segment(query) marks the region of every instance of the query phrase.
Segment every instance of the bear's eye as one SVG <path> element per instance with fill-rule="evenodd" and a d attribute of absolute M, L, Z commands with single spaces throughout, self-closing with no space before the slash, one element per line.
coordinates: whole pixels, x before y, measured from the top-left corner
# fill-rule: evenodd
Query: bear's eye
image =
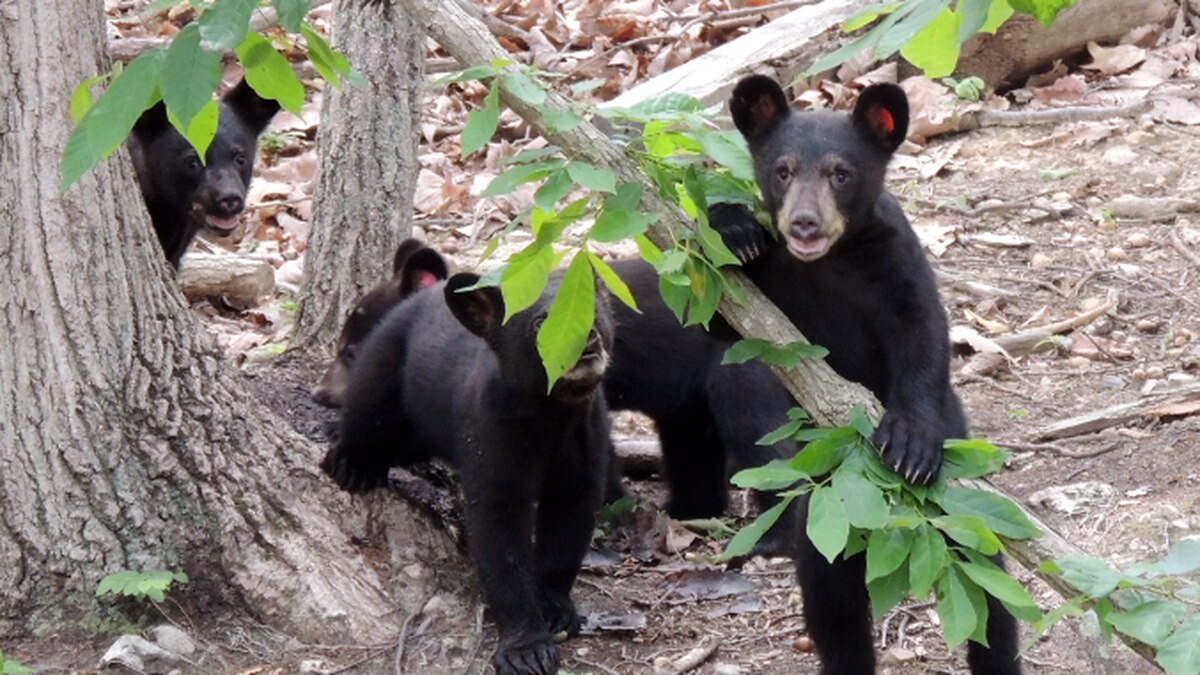
<path fill-rule="evenodd" d="M 845 185 L 849 181 L 850 175 L 847 171 L 840 169 L 836 169 L 833 173 L 833 180 L 838 186 Z"/>
<path fill-rule="evenodd" d="M 188 158 L 186 163 L 186 167 L 189 171 L 194 172 L 198 171 L 202 167 L 200 160 L 197 156 L 192 156 Z"/>
<path fill-rule="evenodd" d="M 543 316 L 536 319 L 533 323 L 533 330 L 535 333 L 539 332 L 544 322 L 546 317 Z"/>
<path fill-rule="evenodd" d="M 791 172 L 790 168 L 786 165 L 779 165 L 775 170 L 776 176 L 780 181 L 785 182 L 791 177 Z"/>
<path fill-rule="evenodd" d="M 239 166 L 243 166 L 246 164 L 247 160 L 246 156 L 242 153 L 238 153 L 234 158 L 234 162 Z"/>

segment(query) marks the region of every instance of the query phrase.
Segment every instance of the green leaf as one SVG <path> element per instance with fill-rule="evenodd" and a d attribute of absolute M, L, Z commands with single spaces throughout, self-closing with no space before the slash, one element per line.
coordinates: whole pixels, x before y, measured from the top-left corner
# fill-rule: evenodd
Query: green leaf
<path fill-rule="evenodd" d="M 1001 547 L 1000 542 L 980 517 L 963 515 L 957 516 L 949 515 L 931 519 L 931 523 L 953 540 L 966 547 L 990 555 L 1000 552 Z"/>
<path fill-rule="evenodd" d="M 851 461 L 847 461 L 833 474 L 831 485 L 844 502 L 850 524 L 856 527 L 873 530 L 884 527 L 888 521 L 889 509 L 881 490 L 863 476 L 861 472 L 863 468 L 860 464 L 856 466 Z M 890 569 L 879 574 L 886 574 Z M 868 574 L 868 579 L 875 578 Z"/>
<path fill-rule="evenodd" d="M 1103 561 L 1091 557 L 1079 556 L 1048 561 L 1041 566 L 1043 570 L 1060 576 L 1068 583 L 1090 598 L 1099 598 L 1109 595 L 1123 582 L 1137 581 L 1113 570 Z"/>
<path fill-rule="evenodd" d="M 562 170 L 553 170 L 542 185 L 538 188 L 534 195 L 534 202 L 539 209 L 552 212 L 556 204 L 566 197 L 574 185 L 568 174 Z"/>
<path fill-rule="evenodd" d="M 485 97 L 483 108 L 469 111 L 467 122 L 461 136 L 462 157 L 466 158 L 485 146 L 495 133 L 497 128 L 500 114 L 499 105 L 499 89 L 494 83 Z"/>
<path fill-rule="evenodd" d="M 446 85 L 460 82 L 481 80 L 496 77 L 500 72 L 499 68 L 490 64 L 474 66 L 455 73 L 451 73 L 430 83 L 429 87 L 434 88 L 441 87 Z"/>
<path fill-rule="evenodd" d="M 1007 0 L 992 0 L 989 8 L 989 12 L 984 24 L 980 27 L 979 32 L 991 34 L 995 34 L 999 27 L 1011 17 L 1014 11 Z"/>
<path fill-rule="evenodd" d="M 563 165 L 563 161 L 559 159 L 552 159 L 547 161 L 520 165 L 514 167 L 495 177 L 484 190 L 480 196 L 487 197 L 492 197 L 510 193 L 520 185 L 529 182 L 540 180 L 559 168 Z"/>
<path fill-rule="evenodd" d="M 927 78 L 938 78 L 947 76 L 953 73 L 958 60 L 960 51 L 959 30 L 963 18 L 958 14 L 944 7 L 930 22 L 907 42 L 900 50 L 901 55 L 908 61 L 922 70 Z"/>
<path fill-rule="evenodd" d="M 610 210 L 606 208 L 597 219 L 589 233 L 590 238 L 600 242 L 614 242 L 642 235 L 648 230 L 650 225 L 658 219 L 658 215 L 633 211 L 617 210 Z"/>
<path fill-rule="evenodd" d="M 919 599 L 927 596 L 934 583 L 946 566 L 946 557 L 947 547 L 943 535 L 929 524 L 922 524 L 914 532 L 909 559 L 909 582 L 912 594 Z"/>
<path fill-rule="evenodd" d="M 572 161 L 567 166 L 567 171 L 572 179 L 578 184 L 587 189 L 599 192 L 611 193 L 615 191 L 615 176 L 611 170 L 580 161 Z"/>
<path fill-rule="evenodd" d="M 1173 547 L 1165 558 L 1154 565 L 1166 575 L 1182 575 L 1190 573 L 1200 568 L 1200 540 L 1184 540 L 1179 542 Z"/>
<path fill-rule="evenodd" d="M 1006 455 L 992 444 L 981 439 L 959 440 L 945 440 L 943 448 L 944 461 L 942 473 L 947 479 L 960 478 L 977 478 L 1001 469 Z"/>
<path fill-rule="evenodd" d="M 722 166 L 726 167 L 735 178 L 747 181 L 755 180 L 753 161 L 743 138 L 738 132 L 731 130 L 709 131 L 699 134 L 698 138 L 706 155 Z"/>
<path fill-rule="evenodd" d="M 956 486 L 948 486 L 942 494 L 933 500 L 948 514 L 978 516 L 995 533 L 1014 539 L 1026 539 L 1038 536 L 1040 532 L 1017 505 L 1003 496 L 975 488 Z"/>
<path fill-rule="evenodd" d="M 679 274 L 662 274 L 660 270 L 659 287 L 660 293 L 665 303 L 672 311 L 681 324 L 684 320 L 687 305 L 691 298 L 691 292 L 689 286 L 676 283 Z M 682 277 L 686 283 L 686 276 Z"/>
<path fill-rule="evenodd" d="M 717 560 L 728 560 L 732 558 L 748 554 L 765 533 L 774 525 L 793 499 L 793 497 L 784 497 L 779 503 L 762 513 L 751 523 L 743 528 L 731 539 L 723 553 L 719 556 Z"/>
<path fill-rule="evenodd" d="M 1038 21 L 1047 26 L 1051 25 L 1058 14 L 1065 9 L 1075 4 L 1075 0 L 1008 0 L 1008 4 L 1016 11 L 1033 15 Z"/>
<path fill-rule="evenodd" d="M 763 492 L 773 492 L 789 488 L 798 481 L 808 479 L 807 475 L 791 467 L 787 459 L 776 459 L 763 466 L 750 468 L 739 471 L 731 478 L 731 483 L 740 488 L 751 488 Z"/>
<path fill-rule="evenodd" d="M 73 123 L 79 123 L 90 108 L 94 102 L 89 87 L 107 80 L 113 75 L 110 73 L 87 79 L 74 89 L 69 107 L 69 113 Z"/>
<path fill-rule="evenodd" d="M 793 437 L 794 435 L 805 423 L 804 421 L 797 421 L 793 420 L 786 423 L 777 429 L 766 434 L 755 442 L 758 445 L 773 445 L 779 442 Z"/>
<path fill-rule="evenodd" d="M 1108 622 L 1117 630 L 1126 635 L 1153 646 L 1157 646 L 1169 636 L 1179 622 L 1187 613 L 1187 609 L 1181 603 L 1165 600 L 1151 600 L 1135 607 L 1128 611 L 1115 611 L 1108 616 Z"/>
<path fill-rule="evenodd" d="M 162 65 L 159 87 L 164 102 L 183 128 L 187 128 L 200 109 L 213 102 L 213 94 L 221 80 L 220 54 L 200 47 L 200 27 L 193 23 L 186 26 L 173 38 L 166 52 Z"/>
<path fill-rule="evenodd" d="M 849 421 L 849 426 L 855 430 L 863 439 L 870 440 L 874 434 L 875 428 L 875 424 L 867 415 L 862 405 L 856 405 L 851 411 Z"/>
<path fill-rule="evenodd" d="M 549 246 L 535 244 L 514 255 L 502 273 L 500 286 L 505 305 L 504 323 L 515 314 L 533 305 L 541 295 L 558 258 Z"/>
<path fill-rule="evenodd" d="M 1042 615 L 1036 603 L 1019 582 L 990 560 L 981 555 L 967 552 L 968 561 L 961 560 L 954 562 L 958 569 L 990 595 L 1003 603 L 1014 615 L 1023 620 L 1032 623 L 1040 620 Z"/>
<path fill-rule="evenodd" d="M 568 267 L 545 320 L 538 332 L 537 346 L 548 376 L 548 393 L 561 376 L 576 365 L 584 350 L 595 319 L 595 281 L 590 263 L 585 255 L 576 255 Z"/>
<path fill-rule="evenodd" d="M 594 78 L 577 82 L 571 85 L 570 89 L 573 95 L 578 96 L 603 86 L 609 82 L 605 79 L 601 78 Z"/>
<path fill-rule="evenodd" d="M 986 23 L 994 3 L 994 0 L 959 0 L 955 9 L 956 14 L 960 17 L 959 27 L 955 40 L 959 45 L 974 36 Z"/>
<path fill-rule="evenodd" d="M 554 145 L 549 145 L 539 148 L 527 148 L 522 150 L 515 155 L 507 157 L 501 159 L 501 164 L 508 165 L 527 163 L 538 161 L 561 152 L 561 147 Z"/>
<path fill-rule="evenodd" d="M 591 252 L 585 252 L 593 269 L 611 293 L 627 306 L 634 310 L 639 311 L 635 298 L 626 284 L 607 263 Z"/>
<path fill-rule="evenodd" d="M 915 5 L 910 13 L 883 34 L 874 48 L 874 55 L 876 59 L 883 59 L 893 54 L 903 46 L 909 43 L 915 36 L 932 22 L 948 4 L 949 0 L 923 0 Z"/>
<path fill-rule="evenodd" d="M 202 108 L 193 118 L 185 130 L 179 121 L 174 115 L 168 108 L 168 119 L 195 149 L 202 162 L 205 160 L 208 148 L 215 137 L 219 122 L 219 108 L 215 100 L 210 98 L 207 105 Z"/>
<path fill-rule="evenodd" d="M 301 30 L 301 25 L 311 7 L 311 0 L 272 0 L 272 4 L 277 11 L 281 25 L 290 32 L 298 34 Z"/>
<path fill-rule="evenodd" d="M 327 42 L 306 23 L 302 25 L 301 33 L 307 43 L 309 60 L 321 75 L 336 88 L 340 88 L 339 74 L 352 84 L 356 85 L 365 84 L 365 80 L 362 75 L 353 69 L 346 58 L 333 50 Z"/>
<path fill-rule="evenodd" d="M 975 632 L 978 618 L 970 592 L 955 567 L 949 567 L 937 583 L 937 602 L 938 612 L 943 625 L 944 635 L 948 648 L 953 649 L 962 643 Z M 980 593 L 976 586 L 975 592 Z"/>
<path fill-rule="evenodd" d="M 199 35 L 215 53 L 219 53 L 223 51 L 232 50 L 242 43 L 248 31 L 249 21 L 254 10 L 258 5 L 258 0 L 222 0 L 209 6 L 199 18 Z"/>
<path fill-rule="evenodd" d="M 905 565 L 901 564 L 898 568 L 889 574 L 869 581 L 867 585 L 874 621 L 879 621 L 908 594 L 908 585 L 907 581 L 909 574 Z"/>
<path fill-rule="evenodd" d="M 715 266 L 734 265 L 740 265 L 739 259 L 732 253 L 724 242 L 719 233 L 704 221 L 697 222 L 697 233 L 706 256 Z"/>
<path fill-rule="evenodd" d="M 845 547 L 850 527 L 845 507 L 840 498 L 831 488 L 819 487 L 811 492 L 806 527 L 807 534 L 814 547 L 831 563 Z"/>
<path fill-rule="evenodd" d="M 546 129 L 548 134 L 553 135 L 565 132 L 573 129 L 583 122 L 583 118 L 576 113 L 570 110 L 564 110 L 560 111 L 547 108 L 543 108 L 541 112 Z"/>
<path fill-rule="evenodd" d="M 153 49 L 144 53 L 129 64 L 112 82 L 101 97 L 88 110 L 69 138 L 63 153 L 61 169 L 62 176 L 61 189 L 65 191 L 90 169 L 113 153 L 127 137 L 140 116 L 155 100 L 160 70 L 165 53 L 164 49 Z"/>
<path fill-rule="evenodd" d="M 612 195 L 606 197 L 604 203 L 604 208 L 616 211 L 634 211 L 638 209 L 642 198 L 643 188 L 641 184 L 629 182 L 620 184 Z"/>
<path fill-rule="evenodd" d="M 901 5 L 895 8 L 876 25 L 867 32 L 849 43 L 822 57 L 806 69 L 806 74 L 813 75 L 836 67 L 866 50 L 877 45 L 884 36 L 903 18 L 913 11 L 920 3 L 929 0 L 906 0 Z M 879 58 L 877 52 L 874 58 Z"/>
<path fill-rule="evenodd" d="M 796 342 L 783 346 L 777 346 L 768 341 L 755 338 L 746 338 L 735 343 L 724 353 L 721 364 L 741 364 L 757 357 L 767 363 L 787 367 L 792 367 L 796 365 L 804 358 L 824 358 L 829 351 L 822 347 L 801 342 Z"/>
<path fill-rule="evenodd" d="M 1194 675 L 1200 671 L 1200 615 L 1186 621 L 1169 636 L 1160 643 L 1156 656 L 1158 664 L 1170 675 Z"/>
<path fill-rule="evenodd" d="M 766 340 L 755 338 L 745 338 L 736 342 L 727 349 L 722 358 L 721 365 L 742 364 L 760 356 L 773 347 L 772 343 Z"/>
<path fill-rule="evenodd" d="M 847 33 L 855 31 L 870 24 L 881 16 L 889 14 L 901 6 L 903 2 L 892 2 L 869 6 L 857 12 L 841 24 L 841 30 Z"/>
<path fill-rule="evenodd" d="M 866 578 L 868 582 L 892 573 L 907 559 L 912 546 L 912 531 L 905 529 L 889 529 L 873 530 L 869 536 L 866 554 Z"/>
<path fill-rule="evenodd" d="M 278 101 L 284 108 L 298 116 L 301 110 L 305 97 L 304 87 L 293 71 L 287 58 L 272 46 L 269 40 L 257 33 L 248 33 L 245 39 L 237 49 L 238 59 L 245 69 L 245 78 L 249 85 L 262 97 Z"/>
<path fill-rule="evenodd" d="M 825 475 L 841 464 L 855 443 L 857 435 L 853 430 L 846 428 L 831 429 L 823 438 L 819 438 L 808 443 L 791 461 L 792 466 L 798 470 L 815 477 Z"/>
<path fill-rule="evenodd" d="M 545 101 L 546 93 L 544 88 L 523 72 L 509 70 L 500 74 L 499 79 L 507 91 L 519 99 L 531 105 L 541 107 Z"/>

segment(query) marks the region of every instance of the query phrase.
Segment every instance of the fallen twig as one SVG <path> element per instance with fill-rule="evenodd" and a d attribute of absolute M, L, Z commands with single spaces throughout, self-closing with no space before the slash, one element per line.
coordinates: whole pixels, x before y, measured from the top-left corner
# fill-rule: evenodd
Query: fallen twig
<path fill-rule="evenodd" d="M 992 340 L 1005 349 L 1008 354 L 1015 356 L 1029 352 L 1044 340 L 1054 335 L 1072 330 L 1090 323 L 1116 308 L 1118 302 L 1116 297 L 1111 297 L 1107 302 L 1091 310 L 1074 317 L 1010 335 L 992 338 Z"/>
<path fill-rule="evenodd" d="M 711 657 L 721 643 L 721 636 L 711 635 L 704 638 L 699 645 L 690 650 L 666 667 L 655 669 L 656 675 L 680 675 L 698 667 Z"/>
<path fill-rule="evenodd" d="M 1198 412 L 1181 405 L 1200 399 L 1200 385 L 1191 385 L 1170 391 L 1150 394 L 1139 400 L 1120 404 L 1074 417 L 1051 424 L 1036 434 L 1035 438 L 1040 441 L 1056 440 L 1095 432 L 1107 428 L 1160 417 L 1180 414 L 1184 415 Z"/>
<path fill-rule="evenodd" d="M 1105 120 L 1120 117 L 1134 117 L 1150 111 L 1153 107 L 1153 101 L 1148 98 L 1131 103 L 1117 106 L 1073 106 L 1041 110 L 997 111 L 983 110 L 966 113 L 958 119 L 957 131 L 968 131 L 984 127 L 1003 126 L 1007 127 L 1068 123 L 1072 122 Z"/>
<path fill-rule="evenodd" d="M 1200 267 L 1200 256 L 1189 248 L 1182 240 L 1177 231 L 1172 229 L 1169 235 L 1172 246 L 1186 259 L 1199 269 Z"/>

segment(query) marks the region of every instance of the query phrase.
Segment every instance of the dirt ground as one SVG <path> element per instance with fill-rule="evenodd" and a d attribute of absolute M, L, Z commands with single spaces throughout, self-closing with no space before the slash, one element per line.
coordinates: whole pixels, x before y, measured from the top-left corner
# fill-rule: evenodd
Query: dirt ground
<path fill-rule="evenodd" d="M 1061 340 L 1047 341 L 1031 353 L 997 364 L 969 354 L 954 362 L 954 380 L 977 434 L 1014 449 L 1008 468 L 993 480 L 1021 501 L 1046 488 L 1093 481 L 1103 484 L 1100 498 L 1071 513 L 1031 504 L 1059 533 L 1088 552 L 1118 564 L 1162 556 L 1170 544 L 1200 531 L 1200 477 L 1195 460 L 1200 441 L 1200 417 L 1187 412 L 1150 417 L 1050 442 L 1040 440 L 1039 431 L 1055 422 L 1195 384 L 1200 374 L 1200 267 L 1171 243 L 1174 236 L 1186 251 L 1200 251 L 1200 229 L 1178 213 L 1112 218 L 1108 210 L 1130 197 L 1190 199 L 1200 187 L 1200 176 L 1190 169 L 1196 146 L 1191 128 L 1132 120 L 1108 140 L 1077 148 L 1043 142 L 1062 127 L 987 129 L 934 141 L 917 156 L 897 160 L 889 185 L 903 199 L 916 228 L 929 237 L 951 323 L 994 337 L 1075 316 L 1112 298 L 1116 308 Z M 577 584 L 576 600 L 589 617 L 589 631 L 561 646 L 566 671 L 585 673 L 650 673 L 695 649 L 716 648 L 698 673 L 787 673 L 816 671 L 816 658 L 805 651 L 804 624 L 789 561 L 754 559 L 736 572 L 704 561 L 721 547 L 657 516 L 642 516 L 639 536 L 601 538 Z M 963 654 L 946 654 L 930 603 L 910 600 L 877 626 L 883 673 L 965 673 Z M 408 672 L 472 672 L 483 667 L 495 636 L 477 627 L 436 618 L 410 632 L 405 652 Z M 1032 645 L 1025 658 L 1029 673 L 1089 673 L 1105 667 L 1097 642 L 1066 622 Z M 268 399 L 285 408 L 317 439 L 330 414 L 302 399 L 317 370 L 307 366 L 262 369 L 253 378 Z M 1062 600 L 1024 569 L 1013 570 L 1048 610 Z M 652 440 L 652 429 L 640 420 L 625 418 L 617 426 L 621 438 Z M 1145 663 L 1118 647 L 1113 672 L 1154 672 Z M 378 657 L 352 668 L 358 672 L 390 672 L 394 649 L 380 649 Z M 662 499 L 662 487 L 652 478 L 628 481 L 635 493 L 652 502 Z M 462 243 L 454 232 L 430 229 L 430 241 L 455 251 Z M 929 156 L 945 163 L 932 178 L 918 175 Z M 326 656 L 328 665 L 347 666 L 350 655 Z"/>
<path fill-rule="evenodd" d="M 1119 565 L 1162 556 L 1173 542 L 1200 535 L 1200 416 L 1195 405 L 1156 410 L 1092 432 L 1045 441 L 1042 430 L 1062 420 L 1200 384 L 1200 174 L 1194 168 L 1200 128 L 1147 115 L 1096 122 L 987 128 L 938 138 L 897 158 L 888 180 L 926 244 L 952 325 L 985 351 L 992 340 L 1083 314 L 1111 301 L 1115 306 L 1100 317 L 1007 361 L 961 346 L 951 372 L 976 434 L 1013 450 L 1012 460 L 993 481 L 1044 518 L 1057 532 L 1089 553 Z M 706 561 L 722 544 L 645 509 L 634 533 L 606 531 L 597 541 L 576 586 L 575 599 L 589 620 L 584 634 L 559 646 L 569 673 L 649 673 L 669 670 L 694 650 L 705 657 L 692 672 L 715 675 L 816 672 L 818 664 L 808 645 L 790 560 L 754 558 L 735 571 Z M 184 673 L 395 673 L 398 647 L 407 673 L 472 673 L 485 671 L 496 637 L 476 597 L 437 598 L 409 623 L 399 644 L 347 646 L 305 645 L 261 627 L 200 624 L 197 636 L 208 648 Z M 882 673 L 966 673 L 963 650 L 948 655 L 930 602 L 909 600 L 876 625 Z M 249 386 L 307 437 L 322 445 L 336 415 L 307 399 L 324 365 L 288 355 L 272 363 L 244 368 Z M 1156 672 L 1122 647 L 1106 662 L 1098 641 L 1069 621 L 1031 645 L 1025 660 L 1027 673 Z M 78 671 L 98 662 L 108 639 L 59 651 L 59 646 L 31 646 L 13 654 L 55 652 L 56 658 L 22 660 L 44 672 Z M 440 218 L 422 224 L 427 239 L 469 269 L 483 246 Z M 1047 488 L 1085 483 L 1097 497 L 1067 513 L 1039 494 Z M 626 478 L 631 491 L 651 504 L 663 500 L 663 488 L 652 475 Z M 1024 569 L 1011 569 L 1047 610 L 1063 600 Z M 615 426 L 621 439 L 653 440 L 653 430 L 644 420 L 624 415 Z M 1173 82 L 1186 101 L 1197 96 L 1196 79 Z M 744 517 L 750 509 L 745 495 L 737 495 L 735 508 Z"/>

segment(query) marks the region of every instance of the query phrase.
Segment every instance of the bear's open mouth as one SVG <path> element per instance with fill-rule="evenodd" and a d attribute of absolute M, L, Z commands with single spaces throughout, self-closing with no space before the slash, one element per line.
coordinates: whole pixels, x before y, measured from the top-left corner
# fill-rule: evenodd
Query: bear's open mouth
<path fill-rule="evenodd" d="M 830 243 L 829 237 L 818 233 L 814 233 L 803 237 L 789 236 L 787 239 L 788 247 L 791 252 L 798 257 L 805 260 L 813 259 L 822 255 L 827 251 Z"/>
<path fill-rule="evenodd" d="M 563 380 L 582 381 L 592 379 L 599 380 L 605 371 L 609 361 L 607 353 L 602 351 L 588 352 L 582 355 L 575 365 L 562 376 Z"/>
<path fill-rule="evenodd" d="M 205 217 L 205 221 L 207 226 L 221 234 L 226 235 L 233 231 L 239 223 L 238 214 L 226 215 L 207 213 Z"/>

